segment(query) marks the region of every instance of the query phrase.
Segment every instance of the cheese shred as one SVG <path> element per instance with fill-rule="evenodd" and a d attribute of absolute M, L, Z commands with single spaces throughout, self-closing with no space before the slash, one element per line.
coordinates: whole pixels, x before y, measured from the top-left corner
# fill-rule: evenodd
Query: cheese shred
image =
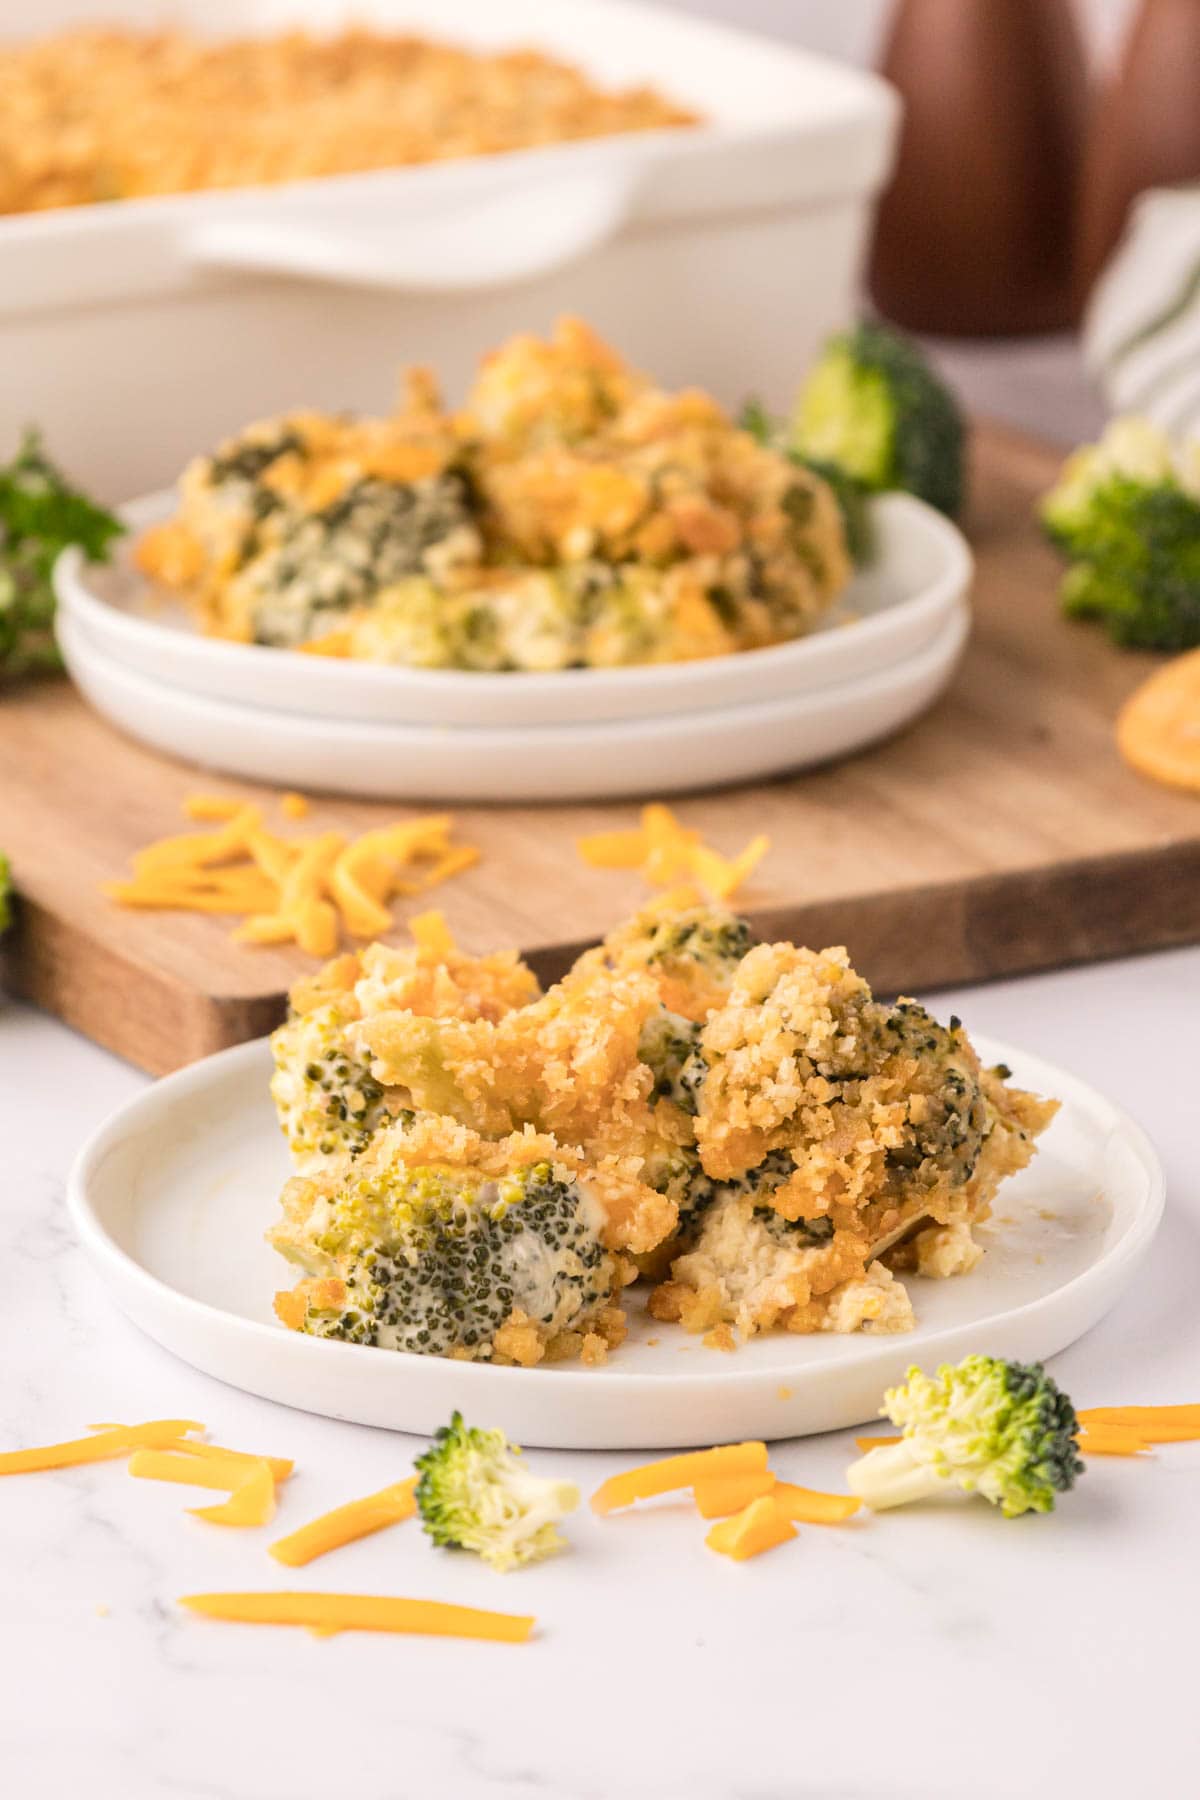
<path fill-rule="evenodd" d="M 655 803 L 642 808 L 641 829 L 610 831 L 585 836 L 576 840 L 577 853 L 591 868 L 637 870 L 650 887 L 669 887 L 680 882 L 694 882 L 717 902 L 726 902 L 748 880 L 770 848 L 770 839 L 761 833 L 753 838 L 736 857 L 729 859 L 705 843 L 697 829 L 685 827 L 665 805 Z"/>
<path fill-rule="evenodd" d="M 372 829 L 352 838 L 335 830 L 300 839 L 283 838 L 265 826 L 260 808 L 229 796 L 199 792 L 184 799 L 182 812 L 192 821 L 216 825 L 215 831 L 170 835 L 133 855 L 131 878 L 104 884 L 103 891 L 120 906 L 145 910 L 170 910 L 241 917 L 231 936 L 236 942 L 259 946 L 294 945 L 321 961 L 336 955 L 343 933 L 354 939 L 377 939 L 393 928 L 391 901 L 424 893 L 468 869 L 480 858 L 476 846 L 452 842 L 453 816 L 444 813 Z M 279 809 L 289 821 L 306 818 L 310 805 L 302 794 L 284 794 Z"/>

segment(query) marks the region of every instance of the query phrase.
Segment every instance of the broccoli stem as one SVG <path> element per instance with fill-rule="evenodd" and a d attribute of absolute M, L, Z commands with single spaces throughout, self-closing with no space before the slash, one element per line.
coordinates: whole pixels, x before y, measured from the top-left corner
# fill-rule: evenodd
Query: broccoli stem
<path fill-rule="evenodd" d="M 920 1460 L 913 1452 L 908 1439 L 904 1439 L 898 1445 L 876 1447 L 852 1464 L 847 1473 L 847 1481 L 851 1491 L 864 1501 L 872 1510 L 882 1510 L 942 1494 L 955 1484 L 933 1463 Z"/>

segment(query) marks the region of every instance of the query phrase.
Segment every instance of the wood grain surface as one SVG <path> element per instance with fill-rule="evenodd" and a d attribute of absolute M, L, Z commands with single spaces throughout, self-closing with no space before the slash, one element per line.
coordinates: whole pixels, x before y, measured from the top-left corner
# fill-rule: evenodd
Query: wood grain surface
<path fill-rule="evenodd" d="M 1053 597 L 1060 569 L 1032 523 L 1031 504 L 1053 477 L 1059 453 L 995 427 L 975 432 L 973 495 L 967 527 L 978 561 L 973 639 L 953 688 L 931 712 L 891 742 L 815 773 L 679 799 L 675 810 L 727 853 L 756 831 L 769 832 L 773 848 L 738 904 L 765 932 L 813 944 L 847 943 L 856 964 L 882 994 L 957 983 L 1200 939 L 1200 799 L 1152 785 L 1123 766 L 1113 745 L 1113 715 L 1155 660 L 1115 650 L 1098 630 L 1061 619 Z M 227 919 L 121 910 L 102 897 L 99 884 L 122 874 L 134 849 L 180 828 L 180 800 L 198 787 L 265 798 L 251 785 L 208 776 L 143 749 L 95 717 L 63 682 L 0 697 L 0 845 L 12 859 L 21 902 L 3 957 L 7 985 L 143 1068 L 159 1073 L 268 1029 L 281 1017 L 286 986 L 311 963 L 296 951 L 235 946 Z M 578 833 L 636 822 L 636 807 L 459 808 L 459 835 L 482 846 L 482 862 L 435 896 L 463 945 L 472 949 L 518 944 L 548 978 L 646 896 L 635 874 L 588 871 L 573 852 Z M 375 824 L 406 809 L 318 799 L 309 820 L 284 832 Z"/>

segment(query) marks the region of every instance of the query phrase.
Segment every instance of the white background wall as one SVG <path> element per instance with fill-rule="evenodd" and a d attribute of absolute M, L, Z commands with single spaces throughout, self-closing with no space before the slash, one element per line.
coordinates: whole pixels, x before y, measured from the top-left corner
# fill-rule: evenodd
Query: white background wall
<path fill-rule="evenodd" d="M 855 61 L 868 61 L 874 59 L 883 22 L 889 9 L 889 0 L 659 0 L 660 4 L 741 25 Z M 1108 55 L 1133 8 L 1133 0 L 1074 0 L 1097 56 Z M 1007 0 L 978 0 L 983 4 L 1005 4 Z"/>

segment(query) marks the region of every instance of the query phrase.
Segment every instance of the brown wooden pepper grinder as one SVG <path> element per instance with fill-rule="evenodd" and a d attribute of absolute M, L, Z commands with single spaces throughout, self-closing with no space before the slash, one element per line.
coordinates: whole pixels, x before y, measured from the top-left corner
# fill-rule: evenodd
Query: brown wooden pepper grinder
<path fill-rule="evenodd" d="M 882 201 L 868 279 L 873 300 L 885 316 L 908 329 L 965 336 L 1034 333 L 1065 327 L 1074 317 L 1073 253 L 1088 90 L 1085 56 L 1068 0 L 899 0 L 886 42 L 882 71 L 901 92 L 906 106 L 895 176 Z"/>
<path fill-rule="evenodd" d="M 1084 297 L 1121 234 L 1133 200 L 1146 189 L 1200 180 L 1200 0 L 1144 0 L 1129 33 L 1115 79 L 1095 109 L 1088 138 L 1079 246 L 1079 292 Z"/>

